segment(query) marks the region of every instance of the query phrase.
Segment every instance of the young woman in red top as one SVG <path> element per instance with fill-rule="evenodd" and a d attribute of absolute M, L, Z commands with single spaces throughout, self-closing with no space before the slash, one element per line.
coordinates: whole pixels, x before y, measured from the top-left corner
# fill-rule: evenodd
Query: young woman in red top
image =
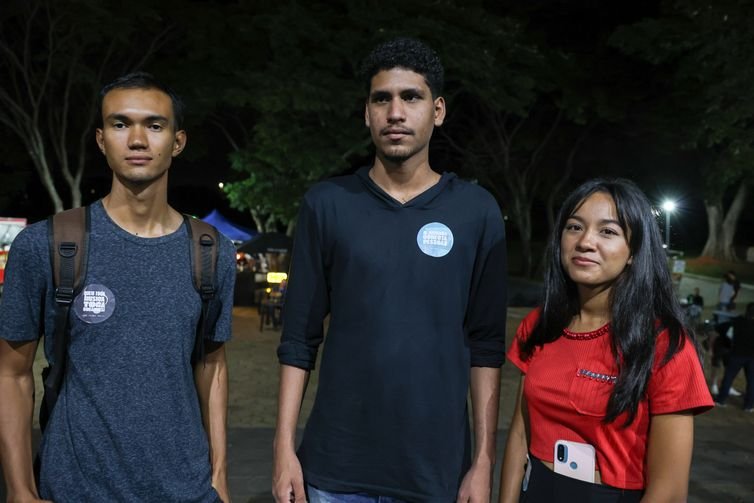
<path fill-rule="evenodd" d="M 562 206 L 549 246 L 543 305 L 523 319 L 507 356 L 522 371 L 518 396 L 508 436 L 501 476 L 500 502 L 588 501 L 593 502 L 670 502 L 686 500 L 693 442 L 693 415 L 714 406 L 704 378 L 693 334 L 683 326 L 683 313 L 674 293 L 657 224 L 646 196 L 630 180 L 590 180 L 571 193 Z M 560 440 L 588 444 L 594 448 L 594 482 L 587 482 L 554 472 L 555 443 Z"/>

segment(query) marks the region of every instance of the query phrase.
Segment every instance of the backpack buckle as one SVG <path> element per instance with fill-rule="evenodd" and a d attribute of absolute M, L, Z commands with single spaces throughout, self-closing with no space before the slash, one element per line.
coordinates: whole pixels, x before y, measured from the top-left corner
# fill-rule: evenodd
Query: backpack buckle
<path fill-rule="evenodd" d="M 199 241 L 202 246 L 210 246 L 214 245 L 214 240 L 210 235 L 206 234 L 202 234 L 200 237 Z"/>
<path fill-rule="evenodd" d="M 200 292 L 202 299 L 210 299 L 214 296 L 215 290 L 214 286 L 212 285 L 202 285 L 200 291 Z"/>
<path fill-rule="evenodd" d="M 74 242 L 60 242 L 58 250 L 60 256 L 66 258 L 70 258 L 75 256 L 77 252 L 78 248 L 77 244 Z"/>
<path fill-rule="evenodd" d="M 73 300 L 74 289 L 70 287 L 58 287 L 55 291 L 55 299 L 56 303 L 63 304 L 70 304 Z"/>

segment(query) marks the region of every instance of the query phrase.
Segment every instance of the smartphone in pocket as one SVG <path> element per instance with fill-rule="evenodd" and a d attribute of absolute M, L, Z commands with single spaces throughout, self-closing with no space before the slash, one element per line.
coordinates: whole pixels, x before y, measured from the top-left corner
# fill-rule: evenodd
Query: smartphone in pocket
<path fill-rule="evenodd" d="M 595 450 L 593 446 L 589 444 L 563 440 L 557 440 L 554 449 L 554 472 L 576 479 L 592 483 L 595 483 Z"/>

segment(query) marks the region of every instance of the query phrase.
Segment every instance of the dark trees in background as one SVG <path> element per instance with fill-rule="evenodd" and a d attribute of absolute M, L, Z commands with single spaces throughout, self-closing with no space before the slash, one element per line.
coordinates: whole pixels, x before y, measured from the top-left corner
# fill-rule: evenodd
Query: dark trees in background
<path fill-rule="evenodd" d="M 592 88 L 583 84 L 574 58 L 536 42 L 517 19 L 496 15 L 478 6 L 462 6 L 460 2 L 446 2 L 441 9 L 430 10 L 432 2 L 422 1 L 407 2 L 390 10 L 344 2 L 286 3 L 254 15 L 238 13 L 228 19 L 245 19 L 243 31 L 229 29 L 234 40 L 210 49 L 216 55 L 209 59 L 222 71 L 231 71 L 223 92 L 227 104 L 255 119 L 249 128 L 234 127 L 236 117 L 226 116 L 232 165 L 243 177 L 225 187 L 233 206 L 251 211 L 260 230 L 281 224 L 290 231 L 302 193 L 316 181 L 349 168 L 355 161 L 368 159 L 371 143 L 362 119 L 366 85 L 356 80 L 360 60 L 376 43 L 393 35 L 411 35 L 425 40 L 441 54 L 446 69 L 447 81 L 445 93 L 450 113 L 443 127 L 436 132 L 432 150 L 452 159 L 453 169 L 477 180 L 495 194 L 520 236 L 525 275 L 531 275 L 535 261 L 531 250 L 532 206 L 536 198 L 550 199 L 550 205 L 569 177 L 561 175 L 573 168 L 575 153 L 583 145 L 592 122 L 598 119 Z M 567 145 L 563 163 L 543 163 L 543 157 L 550 144 Z M 253 63 L 233 66 L 234 44 L 249 46 Z"/>
<path fill-rule="evenodd" d="M 88 159 L 89 143 L 94 141 L 93 130 L 97 121 L 98 93 L 104 79 L 141 67 L 165 41 L 170 28 L 159 19 L 147 2 L 131 2 L 128 11 L 102 7 L 100 2 L 93 0 L 7 0 L 0 11 L 0 129 L 13 136 L 28 154 L 39 178 L 53 204 L 55 212 L 82 205 L 81 182 Z"/>
<path fill-rule="evenodd" d="M 659 134 L 673 142 L 676 148 L 694 150 L 703 161 L 695 173 L 707 213 L 708 235 L 702 254 L 725 260 L 735 260 L 733 241 L 754 180 L 754 95 L 751 90 L 754 79 L 754 33 L 751 29 L 751 20 L 754 15 L 754 4 L 744 0 L 724 0 L 717 2 L 695 0 L 681 1 L 665 1 L 660 16 L 619 29 L 611 41 L 626 52 L 650 62 L 665 79 L 656 79 L 661 94 L 655 97 L 655 107 L 646 114 L 648 123 L 654 126 Z"/>
<path fill-rule="evenodd" d="M 552 221 L 559 202 L 570 186 L 612 164 L 609 154 L 587 166 L 583 158 L 600 150 L 597 141 L 625 141 L 642 135 L 673 154 L 686 147 L 697 152 L 696 183 L 705 201 L 710 229 L 705 254 L 730 258 L 737 221 L 749 191 L 754 157 L 749 132 L 754 105 L 750 89 L 754 35 L 746 23 L 754 14 L 746 1 L 724 0 L 709 6 L 700 0 L 664 3 L 660 13 L 623 13 L 604 20 L 603 14 L 616 9 L 554 0 L 513 8 L 479 2 L 408 0 L 385 9 L 382 3 L 316 0 L 311 2 L 216 1 L 152 2 L 133 0 L 127 7 L 93 0 L 7 0 L 0 11 L 0 130 L 21 145 L 57 210 L 81 204 L 81 180 L 91 156 L 99 89 L 103 82 L 132 69 L 145 68 L 175 86 L 189 104 L 190 150 L 181 157 L 197 159 L 216 171 L 229 172 L 224 191 L 232 207 L 250 213 L 260 231 L 293 230 L 301 196 L 314 182 L 371 161 L 371 142 L 362 117 L 367 90 L 356 78 L 359 62 L 376 43 L 394 35 L 413 35 L 426 41 L 439 52 L 446 66 L 448 117 L 432 141 L 433 166 L 451 169 L 491 190 L 516 231 L 523 259 L 521 274 L 532 275 L 538 262 L 532 244 Z M 207 137 L 222 141 L 208 156 Z"/>

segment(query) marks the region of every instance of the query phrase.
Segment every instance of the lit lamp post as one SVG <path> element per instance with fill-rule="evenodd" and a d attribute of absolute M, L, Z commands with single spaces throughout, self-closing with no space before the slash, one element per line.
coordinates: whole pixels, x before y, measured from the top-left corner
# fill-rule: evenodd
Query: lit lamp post
<path fill-rule="evenodd" d="M 676 206 L 676 202 L 671 200 L 667 200 L 662 203 L 662 208 L 665 213 L 665 245 L 667 250 L 670 250 L 670 214 L 675 210 Z"/>

